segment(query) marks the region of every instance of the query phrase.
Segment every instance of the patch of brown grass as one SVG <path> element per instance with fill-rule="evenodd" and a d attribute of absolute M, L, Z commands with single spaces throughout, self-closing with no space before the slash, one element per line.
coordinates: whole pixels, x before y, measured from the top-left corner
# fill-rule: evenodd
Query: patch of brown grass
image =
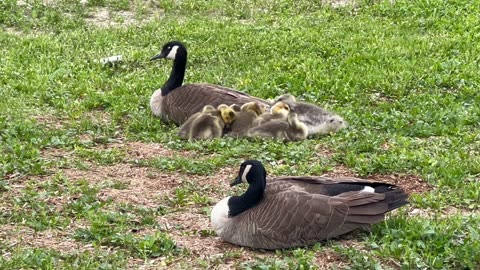
<path fill-rule="evenodd" d="M 66 230 L 59 230 L 51 229 L 43 231 L 35 231 L 28 227 L 20 226 L 17 224 L 4 224 L 0 226 L 0 242 L 9 243 L 10 246 L 41 248 L 52 249 L 64 253 L 68 253 L 74 251 L 78 251 L 93 250 L 92 245 L 86 244 L 76 241 L 71 237 L 73 234 L 71 228 Z"/>
<path fill-rule="evenodd" d="M 331 6 L 335 8 L 348 6 L 349 5 L 354 5 L 355 3 L 355 1 L 351 0 L 323 0 L 322 3 L 331 5 Z"/>
<path fill-rule="evenodd" d="M 117 164 L 112 166 L 93 166 L 87 171 L 75 169 L 67 169 L 63 170 L 63 174 L 71 180 L 77 180 L 84 179 L 93 185 L 106 186 L 112 186 L 115 182 L 123 185 L 125 189 L 105 188 L 101 189 L 99 197 L 103 200 L 112 199 L 117 202 L 128 203 L 153 207 L 157 205 L 157 198 L 173 187 L 178 185 L 174 177 L 167 174 L 163 174 L 155 169 L 142 167 L 136 167 L 129 164 Z"/>
<path fill-rule="evenodd" d="M 109 27 L 118 27 L 127 26 L 135 24 L 144 23 L 156 19 L 162 18 L 164 15 L 164 11 L 158 8 L 153 9 L 155 12 L 151 11 L 142 19 L 137 18 L 134 11 L 126 10 L 118 11 L 114 11 L 106 7 L 98 7 L 93 10 L 85 20 L 87 23 L 95 26 L 104 28 Z"/>
<path fill-rule="evenodd" d="M 64 128 L 65 123 L 65 119 L 61 119 L 54 115 L 46 113 L 47 114 L 37 114 L 32 116 L 37 122 L 44 125 L 50 129 L 60 129 Z"/>
<path fill-rule="evenodd" d="M 173 157 L 181 155 L 185 157 L 193 155 L 187 151 L 183 151 L 181 152 L 172 150 L 158 143 L 129 142 L 127 142 L 122 146 L 126 151 L 130 159 L 149 159 L 161 157 Z"/>
<path fill-rule="evenodd" d="M 323 158 L 330 158 L 336 153 L 331 148 L 326 145 L 321 144 L 317 144 L 315 148 L 316 151 L 316 155 Z"/>

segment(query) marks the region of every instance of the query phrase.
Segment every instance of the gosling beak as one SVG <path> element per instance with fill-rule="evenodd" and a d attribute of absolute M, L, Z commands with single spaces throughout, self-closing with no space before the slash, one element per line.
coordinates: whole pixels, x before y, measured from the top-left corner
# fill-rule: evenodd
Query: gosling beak
<path fill-rule="evenodd" d="M 160 53 L 154 56 L 155 57 L 150 58 L 150 62 L 151 61 L 159 59 L 166 58 L 166 54 L 165 56 L 164 53 Z"/>
<path fill-rule="evenodd" d="M 229 185 L 232 187 L 242 183 L 242 180 L 240 176 L 237 176 L 234 181 L 235 182 L 233 182 Z"/>

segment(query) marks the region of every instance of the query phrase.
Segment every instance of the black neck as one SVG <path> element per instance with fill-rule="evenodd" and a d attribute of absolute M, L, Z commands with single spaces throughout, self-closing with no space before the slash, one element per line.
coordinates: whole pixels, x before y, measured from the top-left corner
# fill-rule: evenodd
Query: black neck
<path fill-rule="evenodd" d="M 186 53 L 184 54 L 178 54 L 177 52 L 177 55 L 174 61 L 172 70 L 169 78 L 166 83 L 162 86 L 162 96 L 166 95 L 171 91 L 182 85 L 184 78 L 186 67 L 187 57 Z"/>
<path fill-rule="evenodd" d="M 266 185 L 266 181 L 265 176 L 259 175 L 257 179 L 254 180 L 252 184 L 250 184 L 246 192 L 240 196 L 233 196 L 229 199 L 228 203 L 229 209 L 229 216 L 233 217 L 255 206 L 260 202 L 263 197 Z"/>

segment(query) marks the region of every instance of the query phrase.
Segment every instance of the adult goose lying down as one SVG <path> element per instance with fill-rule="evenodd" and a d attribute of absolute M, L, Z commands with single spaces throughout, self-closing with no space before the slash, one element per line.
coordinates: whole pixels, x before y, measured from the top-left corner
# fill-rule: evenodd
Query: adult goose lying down
<path fill-rule="evenodd" d="M 293 177 L 289 176 L 266 179 L 266 172 L 261 162 L 254 160 L 247 160 L 241 165 L 239 173 L 232 186 L 246 181 L 250 185 L 245 193 L 239 196 L 226 197 L 216 204 L 211 213 L 211 223 L 217 234 L 225 241 L 242 246 L 265 249 L 279 249 L 310 245 L 323 240 L 336 237 L 359 228 L 365 228 L 372 224 L 384 221 L 385 213 L 407 204 L 407 194 L 399 188 L 393 185 L 353 178 L 339 178 L 311 177 L 305 176 Z"/>
<path fill-rule="evenodd" d="M 231 105 L 234 104 L 242 105 L 248 102 L 256 101 L 266 105 L 270 104 L 264 100 L 230 88 L 216 85 L 201 83 L 182 85 L 185 74 L 187 59 L 187 49 L 181 42 L 173 41 L 165 44 L 160 53 L 149 60 L 154 60 L 163 58 L 173 60 L 173 67 L 170 76 L 163 86 L 154 92 L 150 100 L 150 106 L 153 114 L 159 117 L 166 123 L 173 122 L 178 125 L 182 124 L 191 116 L 196 113 L 201 111 L 206 105 L 211 105 L 217 107 L 221 104 Z"/>

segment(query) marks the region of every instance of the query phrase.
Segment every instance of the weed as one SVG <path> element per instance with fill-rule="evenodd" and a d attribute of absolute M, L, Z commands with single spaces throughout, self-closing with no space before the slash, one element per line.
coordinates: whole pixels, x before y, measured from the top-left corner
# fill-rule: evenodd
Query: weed
<path fill-rule="evenodd" d="M 74 1 L 5 0 L 0 3 L 0 53 L 2 61 L 0 68 L 0 192 L 0 224 L 44 230 L 76 231 L 67 237 L 95 248 L 92 252 L 67 252 L 44 248 L 31 248 L 22 243 L 0 243 L 0 268 L 113 269 L 131 267 L 130 257 L 145 259 L 165 256 L 171 258 L 186 256 L 184 268 L 212 267 L 224 268 L 232 264 L 257 269 L 314 268 L 311 248 L 272 254 L 245 263 L 236 248 L 217 258 L 208 254 L 201 258 L 179 252 L 168 235 L 144 232 L 157 228 L 160 216 L 176 211 L 199 211 L 207 218 L 213 203 L 210 199 L 239 193 L 239 189 L 224 190 L 214 185 L 204 187 L 188 183 L 191 175 L 215 175 L 224 167 L 237 167 L 245 158 L 262 160 L 271 175 L 319 175 L 337 171 L 339 165 L 360 176 L 403 173 L 417 175 L 434 187 L 431 191 L 410 196 L 410 205 L 430 214 L 425 217 L 410 217 L 402 211 L 372 229 L 360 242 L 361 250 L 340 244 L 335 248 L 347 266 L 356 269 L 389 268 L 479 268 L 478 239 L 480 183 L 479 85 L 478 71 L 480 8 L 474 1 L 356 1 L 354 5 L 338 6 L 304 0 L 256 1 L 114 1 L 110 0 Z M 287 92 L 336 112 L 349 121 L 349 128 L 331 136 L 322 136 L 299 142 L 286 143 L 278 141 L 222 138 L 217 140 L 188 142 L 179 139 L 176 126 L 164 124 L 149 111 L 149 96 L 164 83 L 171 69 L 171 61 L 147 61 L 168 40 L 183 40 L 189 49 L 188 67 L 184 83 L 206 82 L 231 87 L 262 98 L 271 98 Z M 180 173 L 182 184 L 167 190 L 172 196 L 154 207 L 142 207 L 99 198 L 104 189 L 113 188 L 128 194 L 132 182 L 104 181 L 94 185 L 90 179 L 71 180 L 61 170 L 90 170 L 92 165 L 106 166 L 124 163 L 150 167 L 165 174 Z M 171 150 L 175 154 L 136 161 L 129 159 L 128 153 L 111 145 L 119 141 L 156 142 Z M 105 12 L 123 27 L 107 27 L 94 25 L 99 11 Z M 102 66 L 97 59 L 120 54 L 125 61 L 115 66 Z M 207 227 L 189 237 L 213 237 Z M 135 14 L 135 24 L 129 24 L 121 14 Z M 441 211 L 453 206 L 460 212 L 443 216 Z M 116 247 L 110 252 L 104 251 L 101 246 Z M 182 225 L 171 230 L 191 230 Z M 154 268 L 165 261 L 153 260 Z M 148 179 L 159 180 L 150 173 Z M 149 267 L 147 260 L 140 267 Z"/>

